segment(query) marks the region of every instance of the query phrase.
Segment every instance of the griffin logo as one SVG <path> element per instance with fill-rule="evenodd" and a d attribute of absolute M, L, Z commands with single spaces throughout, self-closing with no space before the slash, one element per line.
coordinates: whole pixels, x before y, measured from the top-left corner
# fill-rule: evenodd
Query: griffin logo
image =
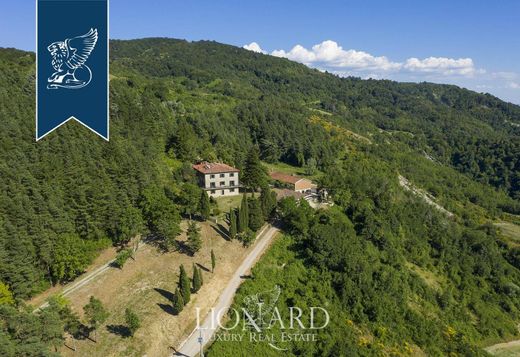
<path fill-rule="evenodd" d="M 87 86 L 92 81 L 92 70 L 85 64 L 94 49 L 98 39 L 98 34 L 97 29 L 91 28 L 88 33 L 80 36 L 52 43 L 47 48 L 52 57 L 52 66 L 55 71 L 48 79 L 47 89 L 57 89 L 61 88 L 68 89 L 79 89 Z"/>

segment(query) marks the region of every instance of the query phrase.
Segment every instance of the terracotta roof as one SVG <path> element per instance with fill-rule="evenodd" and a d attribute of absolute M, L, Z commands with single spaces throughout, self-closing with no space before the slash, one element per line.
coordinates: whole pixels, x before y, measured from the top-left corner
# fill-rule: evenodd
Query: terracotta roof
<path fill-rule="evenodd" d="M 224 173 L 229 172 L 239 172 L 239 170 L 233 167 L 223 163 L 215 163 L 201 162 L 203 163 L 196 164 L 192 166 L 193 168 L 201 173 L 206 174 Z"/>
<path fill-rule="evenodd" d="M 277 181 L 294 184 L 301 180 L 305 180 L 310 181 L 310 180 L 297 176 L 290 175 L 279 172 L 270 172 L 269 174 L 271 178 Z"/>

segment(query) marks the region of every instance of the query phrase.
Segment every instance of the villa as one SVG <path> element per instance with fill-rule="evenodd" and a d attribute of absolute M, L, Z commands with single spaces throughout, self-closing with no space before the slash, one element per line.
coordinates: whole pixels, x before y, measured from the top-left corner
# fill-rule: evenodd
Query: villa
<path fill-rule="evenodd" d="M 202 162 L 192 166 L 197 172 L 199 180 L 199 185 L 212 197 L 231 196 L 239 194 L 240 185 L 239 180 L 239 170 L 233 167 L 223 163 L 216 163 Z"/>

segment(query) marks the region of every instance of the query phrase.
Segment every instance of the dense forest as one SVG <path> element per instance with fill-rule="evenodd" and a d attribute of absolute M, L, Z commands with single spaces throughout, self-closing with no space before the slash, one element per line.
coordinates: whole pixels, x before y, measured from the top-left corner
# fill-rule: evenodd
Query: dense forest
<path fill-rule="evenodd" d="M 273 333 L 278 348 L 287 349 L 288 355 L 318 356 L 391 356 L 414 355 L 445 356 L 487 356 L 479 347 L 481 342 L 507 338 L 518 334 L 517 325 L 520 314 L 520 273 L 518 261 L 509 259 L 507 248 L 497 242 L 496 229 L 489 225 L 458 224 L 414 196 L 401 191 L 390 167 L 376 157 L 362 153 L 344 159 L 341 164 L 326 173 L 327 184 L 335 193 L 335 206 L 327 210 L 314 211 L 305 201 L 298 203 L 293 199 L 285 199 L 279 203 L 279 214 L 285 225 L 285 235 L 253 270 L 254 279 L 243 283 L 235 303 L 236 308 L 243 307 L 248 296 L 280 286 L 281 292 L 278 304 L 287 325 L 288 307 L 324 306 L 331 316 L 330 324 L 323 330 L 304 330 L 303 333 L 317 333 L 317 342 L 283 341 L 279 326 L 262 332 L 269 336 Z M 217 341 L 209 350 L 209 356 L 255 355 L 278 356 L 282 354 L 267 343 L 249 341 L 247 335 L 242 343 Z M 308 315 L 304 325 L 309 326 Z M 237 333 L 232 329 L 224 333 Z"/>
<path fill-rule="evenodd" d="M 180 218 L 193 214 L 201 191 L 196 187 L 190 163 L 200 160 L 218 160 L 243 168 L 249 148 L 256 147 L 262 160 L 268 163 L 282 162 L 301 167 L 315 165 L 323 174 L 319 183 L 330 189 L 337 206 L 333 213 L 307 213 L 308 229 L 289 233 L 297 246 L 306 246 L 304 260 L 330 277 L 331 290 L 342 312 L 356 323 L 405 323 L 397 315 L 404 307 L 380 317 L 376 310 L 387 303 L 397 305 L 404 303 L 389 295 L 404 289 L 434 307 L 443 319 L 451 314 L 437 303 L 441 299 L 403 268 L 405 261 L 421 267 L 428 266 L 447 279 L 451 312 L 459 303 L 468 308 L 452 318 L 462 322 L 470 312 L 480 317 L 480 326 L 465 331 L 472 339 L 512 336 L 513 319 L 518 320 L 518 251 L 500 245 L 491 228 L 482 224 L 496 218 L 520 214 L 520 108 L 487 94 L 480 94 L 449 85 L 403 83 L 336 77 L 284 59 L 276 58 L 213 42 L 191 42 L 169 39 L 147 39 L 128 41 L 111 41 L 111 71 L 110 94 L 111 139 L 108 144 L 72 121 L 38 143 L 34 143 L 35 79 L 34 53 L 0 48 L 0 180 L 0 281 L 17 304 L 54 284 L 69 281 L 82 272 L 103 247 L 124 244 L 137 234 L 153 233 L 168 240 L 178 234 Z M 361 267 L 374 260 L 373 275 L 404 277 L 383 295 L 351 285 L 357 296 L 349 296 L 339 286 L 353 283 L 346 280 L 349 267 L 325 252 L 339 242 L 323 240 L 323 247 L 314 238 L 324 229 L 340 229 L 334 237 L 359 246 L 351 249 Z M 421 187 L 456 216 L 449 224 L 416 201 L 403 197 L 396 182 L 399 173 Z M 466 347 L 436 346 L 440 339 L 413 336 L 404 328 L 398 337 L 403 337 L 433 353 Z M 407 325 L 419 317 L 404 310 Z M 490 264 L 477 269 L 474 261 L 484 260 Z M 332 222 L 329 228 L 320 226 L 324 220 Z M 486 303 L 476 302 L 484 294 Z M 376 183 L 381 175 L 388 179 Z"/>

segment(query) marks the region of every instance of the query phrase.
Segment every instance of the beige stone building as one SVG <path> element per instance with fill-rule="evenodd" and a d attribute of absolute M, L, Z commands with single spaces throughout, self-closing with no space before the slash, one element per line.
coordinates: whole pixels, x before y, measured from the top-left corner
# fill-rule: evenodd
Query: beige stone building
<path fill-rule="evenodd" d="M 276 181 L 280 182 L 286 185 L 295 192 L 304 193 L 311 193 L 316 191 L 317 185 L 310 180 L 305 178 L 293 175 L 290 175 L 278 172 L 270 172 L 269 174 L 272 179 Z"/>
<path fill-rule="evenodd" d="M 207 192 L 209 196 L 216 197 L 238 195 L 240 187 L 239 178 L 239 170 L 233 167 L 223 163 L 215 163 L 203 162 L 192 166 L 197 172 L 199 180 L 199 185 Z"/>

